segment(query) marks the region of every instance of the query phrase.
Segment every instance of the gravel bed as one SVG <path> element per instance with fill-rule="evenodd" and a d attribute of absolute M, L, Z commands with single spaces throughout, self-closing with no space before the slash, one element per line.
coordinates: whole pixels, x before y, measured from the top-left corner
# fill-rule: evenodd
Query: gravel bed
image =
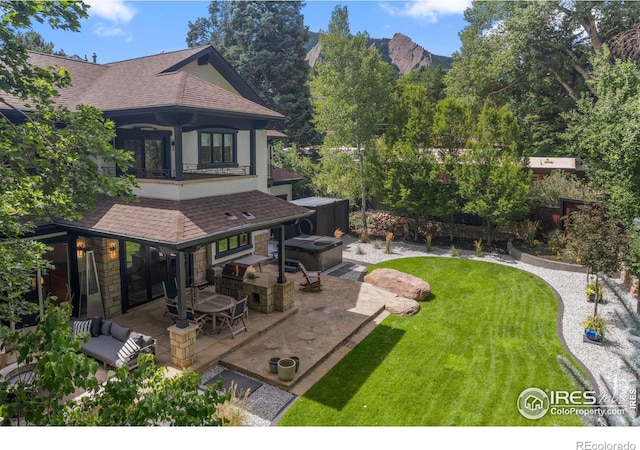
<path fill-rule="evenodd" d="M 293 400 L 295 396 L 288 392 L 268 384 L 264 383 L 250 395 L 241 408 L 243 413 L 246 426 L 263 427 L 270 426 L 272 422 L 285 406 Z M 226 368 L 220 365 L 216 365 L 201 376 L 202 385 L 223 371 Z M 254 378 L 243 375 L 249 378 Z"/>

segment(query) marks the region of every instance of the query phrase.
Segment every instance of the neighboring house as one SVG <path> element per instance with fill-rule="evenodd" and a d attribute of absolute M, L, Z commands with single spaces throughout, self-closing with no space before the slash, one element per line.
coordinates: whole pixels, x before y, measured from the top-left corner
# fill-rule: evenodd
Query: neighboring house
<path fill-rule="evenodd" d="M 570 157 L 528 157 L 529 163 L 528 167 L 531 169 L 535 181 L 540 182 L 554 171 L 562 171 L 571 174 L 575 174 L 579 176 L 585 175 L 585 171 L 586 169 L 581 159 Z"/>
<path fill-rule="evenodd" d="M 86 313 L 86 292 L 80 281 L 87 272 L 87 254 L 94 259 L 98 277 L 105 317 L 114 316 L 164 295 L 162 281 L 175 277 L 186 285 L 205 281 L 207 268 L 249 253 L 267 255 L 270 230 L 307 216 L 313 212 L 268 194 L 283 195 L 277 188 L 282 185 L 296 180 L 273 177 L 281 172 L 271 170 L 266 131 L 285 117 L 269 109 L 213 47 L 205 46 L 106 64 L 99 64 L 37 53 L 30 53 L 30 62 L 42 66 L 66 67 L 71 75 L 71 87 L 61 90 L 58 103 L 72 108 L 79 104 L 90 104 L 102 110 L 105 117 L 113 120 L 117 128 L 116 146 L 130 151 L 135 155 L 135 164 L 131 171 L 140 186 L 133 191 L 140 200 L 129 203 L 113 198 L 100 198 L 95 209 L 76 222 L 57 220 L 38 227 L 39 237 L 54 249 L 45 256 L 57 267 L 43 277 L 44 291 L 65 298 L 68 289 L 71 293 L 76 317 Z M 103 161 L 103 170 L 115 175 L 119 169 Z M 285 282 L 284 264 L 280 264 L 279 282 Z M 185 314 L 181 299 L 181 324 L 185 326 Z"/>

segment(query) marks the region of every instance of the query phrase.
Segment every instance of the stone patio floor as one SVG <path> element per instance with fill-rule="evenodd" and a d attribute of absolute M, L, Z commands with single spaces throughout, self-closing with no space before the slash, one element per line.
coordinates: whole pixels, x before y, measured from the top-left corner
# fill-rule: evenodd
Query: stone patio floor
<path fill-rule="evenodd" d="M 302 394 L 332 367 L 381 320 L 386 317 L 385 302 L 396 295 L 349 278 L 356 278 L 357 272 L 346 273 L 345 268 L 353 268 L 354 264 L 345 261 L 342 266 L 337 266 L 322 274 L 322 290 L 318 292 L 303 292 L 297 288 L 304 278 L 301 273 L 286 273 L 287 280 L 295 280 L 294 307 L 284 312 L 261 313 L 250 309 L 247 324 L 248 332 L 241 332 L 233 339 L 228 328 L 215 335 L 199 334 L 197 338 L 195 363 L 188 368 L 201 374 L 216 365 L 221 365 L 298 395 Z M 134 309 L 124 315 L 112 318 L 115 322 L 156 338 L 157 342 L 156 363 L 167 367 L 172 371 L 180 370 L 171 363 L 168 328 L 172 325 L 172 319 L 165 315 L 164 298 Z M 284 382 L 269 371 L 268 361 L 273 356 L 281 357 L 296 356 L 300 357 L 300 367 L 293 381 Z M 262 277 L 277 277 L 276 265 L 263 265 Z M 331 276 L 331 271 L 344 277 Z"/>

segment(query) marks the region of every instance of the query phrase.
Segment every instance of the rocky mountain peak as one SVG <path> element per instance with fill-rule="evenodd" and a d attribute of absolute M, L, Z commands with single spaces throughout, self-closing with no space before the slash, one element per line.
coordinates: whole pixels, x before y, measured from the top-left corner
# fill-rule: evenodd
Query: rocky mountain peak
<path fill-rule="evenodd" d="M 392 64 L 400 74 L 405 74 L 410 72 L 415 69 L 433 64 L 438 64 L 448 69 L 451 63 L 451 57 L 433 55 L 422 47 L 414 42 L 411 38 L 401 33 L 395 33 L 392 39 L 370 39 L 369 44 L 377 48 L 380 52 L 384 60 Z M 307 47 L 309 50 L 306 56 L 308 63 L 313 67 L 321 56 L 321 49 L 318 42 L 318 33 L 311 33 L 311 37 Z"/>

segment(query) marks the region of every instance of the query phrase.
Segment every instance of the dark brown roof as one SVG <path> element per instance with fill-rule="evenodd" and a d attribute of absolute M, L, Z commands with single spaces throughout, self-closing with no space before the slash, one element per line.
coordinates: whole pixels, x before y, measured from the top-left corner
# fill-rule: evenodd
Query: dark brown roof
<path fill-rule="evenodd" d="M 91 104 L 104 112 L 180 106 L 181 107 L 203 109 L 224 113 L 271 119 L 283 119 L 283 115 L 243 96 L 209 83 L 179 69 L 194 58 L 216 52 L 211 45 L 133 59 L 102 65 L 80 60 L 38 53 L 30 52 L 29 62 L 42 67 L 63 67 L 70 71 L 71 77 L 71 86 L 60 91 L 57 102 L 72 109 L 79 104 Z M 240 79 L 234 71 L 234 78 Z"/>
<path fill-rule="evenodd" d="M 286 184 L 295 182 L 304 179 L 301 176 L 281 168 L 271 165 L 270 168 L 270 176 L 269 181 L 270 185 Z"/>
<path fill-rule="evenodd" d="M 245 232 L 271 228 L 279 224 L 308 216 L 313 212 L 307 208 L 302 207 L 258 191 L 240 193 L 190 200 L 174 201 L 139 197 L 139 201 L 127 203 L 119 199 L 104 197 L 99 199 L 93 212 L 86 213 L 80 221 L 56 221 L 62 226 L 107 237 L 128 239 L 138 242 L 167 246 L 178 250 L 212 242 L 221 238 Z"/>

